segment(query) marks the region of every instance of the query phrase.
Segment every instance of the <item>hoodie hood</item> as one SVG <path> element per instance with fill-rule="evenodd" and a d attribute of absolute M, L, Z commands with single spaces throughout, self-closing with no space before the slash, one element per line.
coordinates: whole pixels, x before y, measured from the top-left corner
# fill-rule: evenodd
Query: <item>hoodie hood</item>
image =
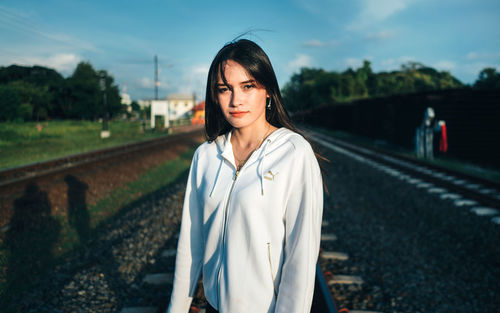
<path fill-rule="evenodd" d="M 256 162 L 260 162 L 259 167 L 259 172 L 261 188 L 261 195 L 264 196 L 264 174 L 265 158 L 267 154 L 272 152 L 274 146 L 278 146 L 288 138 L 296 133 L 284 127 L 283 127 L 276 130 L 267 136 L 258 148 L 253 152 L 244 165 L 241 170 L 242 171 L 247 167 Z M 231 140 L 232 134 L 232 130 L 227 133 L 216 138 L 215 142 L 218 151 L 221 156 L 221 160 L 217 174 L 210 195 L 212 197 L 216 187 L 223 161 L 225 160 L 234 166 L 235 173 L 237 166 L 234 157 Z"/>

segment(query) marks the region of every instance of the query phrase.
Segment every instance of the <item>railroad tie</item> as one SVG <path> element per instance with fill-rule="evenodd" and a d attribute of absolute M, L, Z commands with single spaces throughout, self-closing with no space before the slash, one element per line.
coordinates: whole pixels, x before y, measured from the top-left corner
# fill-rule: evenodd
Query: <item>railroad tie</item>
<path fill-rule="evenodd" d="M 440 198 L 443 199 L 457 200 L 462 198 L 462 196 L 458 194 L 452 193 L 444 193 L 440 195 Z"/>
<path fill-rule="evenodd" d="M 321 258 L 329 260 L 332 260 L 345 261 L 349 259 L 348 255 L 346 253 L 330 251 L 325 251 L 321 253 Z"/>
<path fill-rule="evenodd" d="M 364 282 L 362 278 L 358 276 L 344 275 L 334 275 L 333 278 L 328 281 L 328 285 L 338 284 L 347 285 L 362 285 Z"/>
<path fill-rule="evenodd" d="M 471 213 L 472 212 L 479 216 L 491 216 L 496 215 L 500 213 L 499 211 L 493 208 L 487 207 L 475 207 L 471 209 Z"/>
<path fill-rule="evenodd" d="M 337 240 L 337 236 L 334 234 L 322 234 L 321 237 L 321 241 L 335 241 Z"/>
<path fill-rule="evenodd" d="M 455 200 L 454 203 L 455 206 L 460 206 L 458 207 L 467 206 L 473 206 L 479 204 L 476 201 L 467 199 L 461 199 L 459 200 Z"/>
<path fill-rule="evenodd" d="M 171 273 L 159 273 L 155 274 L 148 274 L 144 277 L 143 282 L 144 283 L 152 285 L 159 285 L 172 284 L 174 275 Z"/>
<path fill-rule="evenodd" d="M 119 312 L 122 313 L 156 313 L 158 309 L 159 308 L 153 307 L 125 307 Z"/>
<path fill-rule="evenodd" d="M 161 257 L 168 258 L 176 256 L 176 249 L 169 249 L 164 251 L 163 251 L 161 255 Z"/>

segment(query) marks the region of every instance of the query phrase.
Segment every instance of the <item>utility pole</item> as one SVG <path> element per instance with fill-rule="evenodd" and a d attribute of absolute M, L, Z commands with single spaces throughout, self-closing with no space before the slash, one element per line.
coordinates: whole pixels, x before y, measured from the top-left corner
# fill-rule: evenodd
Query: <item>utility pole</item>
<path fill-rule="evenodd" d="M 158 76 L 158 60 L 157 55 L 154 56 L 155 68 L 155 100 L 158 100 L 158 89 L 159 85 Z"/>
<path fill-rule="evenodd" d="M 107 138 L 110 136 L 110 132 L 108 128 L 108 118 L 107 97 L 106 93 L 107 95 L 106 89 L 107 91 L 106 84 L 106 73 L 103 71 L 101 71 L 100 76 L 100 84 L 101 90 L 103 94 L 103 105 L 104 109 L 103 120 L 101 135 L 101 138 Z"/>

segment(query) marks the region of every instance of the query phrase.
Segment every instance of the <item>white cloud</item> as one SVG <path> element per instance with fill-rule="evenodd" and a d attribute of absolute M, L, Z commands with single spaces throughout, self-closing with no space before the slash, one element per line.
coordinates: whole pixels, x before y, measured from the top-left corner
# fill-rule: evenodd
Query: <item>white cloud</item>
<path fill-rule="evenodd" d="M 397 58 L 391 58 L 383 60 L 380 63 L 382 67 L 382 70 L 387 71 L 395 70 L 400 68 L 402 64 L 404 64 L 409 62 L 413 62 L 417 59 L 416 58 L 412 56 L 401 56 Z"/>
<path fill-rule="evenodd" d="M 316 39 L 312 39 L 302 43 L 301 46 L 308 47 L 319 48 L 323 47 L 330 46 L 338 45 L 338 41 L 334 40 L 327 41 L 323 41 Z"/>
<path fill-rule="evenodd" d="M 456 68 L 456 64 L 454 62 L 447 60 L 442 60 L 438 62 L 433 64 L 432 67 L 436 68 L 440 70 L 449 71 L 453 70 Z"/>
<path fill-rule="evenodd" d="M 330 0 L 296 0 L 293 2 L 295 2 L 309 13 L 318 16 L 323 16 L 328 15 L 335 10 L 337 4 Z"/>
<path fill-rule="evenodd" d="M 7 64 L 15 64 L 29 66 L 37 65 L 52 68 L 63 74 L 67 75 L 72 73 L 76 66 L 82 59 L 79 55 L 68 53 L 62 53 L 46 56 L 15 56 L 8 59 L 1 61 Z"/>
<path fill-rule="evenodd" d="M 500 63 L 493 64 L 489 63 L 479 62 L 475 62 L 473 63 L 467 64 L 460 66 L 460 70 L 466 74 L 475 78 L 477 78 L 481 70 L 488 67 L 495 68 L 498 70 L 500 69 Z"/>
<path fill-rule="evenodd" d="M 494 53 L 481 53 L 473 51 L 467 54 L 466 57 L 467 60 L 499 60 L 500 58 L 500 52 Z"/>
<path fill-rule="evenodd" d="M 313 61 L 311 57 L 305 54 L 300 54 L 296 56 L 296 58 L 288 63 L 288 68 L 292 71 L 294 72 L 304 67 L 309 67 L 312 65 Z"/>
<path fill-rule="evenodd" d="M 209 65 L 196 65 L 188 69 L 183 76 L 182 82 L 180 86 L 177 86 L 178 92 L 185 93 L 195 93 L 198 100 L 205 98 L 207 77 L 209 69 Z"/>
<path fill-rule="evenodd" d="M 344 60 L 344 64 L 347 68 L 351 68 L 354 69 L 359 68 L 363 65 L 363 61 L 362 59 L 354 58 L 348 58 Z"/>
<path fill-rule="evenodd" d="M 389 69 L 394 68 L 394 67 L 396 64 L 397 63 L 395 59 L 391 58 L 389 59 L 383 60 L 382 59 L 381 64 L 384 69 Z"/>
<path fill-rule="evenodd" d="M 303 43 L 302 42 L 302 46 L 311 47 L 321 47 L 325 46 L 325 43 L 319 40 L 315 39 L 312 39 L 310 40 Z"/>
<path fill-rule="evenodd" d="M 478 58 L 478 53 L 476 52 L 470 52 L 466 55 L 466 59 L 470 60 L 474 60 Z"/>
<path fill-rule="evenodd" d="M 385 30 L 381 31 L 373 33 L 367 33 L 369 34 L 365 35 L 365 39 L 370 40 L 379 41 L 387 39 L 393 37 L 395 34 L 395 32 L 391 30 Z"/>
<path fill-rule="evenodd" d="M 401 56 L 398 58 L 398 62 L 400 62 L 400 64 L 411 62 L 415 62 L 416 58 L 413 56 Z"/>
<path fill-rule="evenodd" d="M 209 65 L 194 65 L 186 69 L 182 68 L 178 68 L 181 74 L 176 71 L 169 71 L 168 75 L 161 75 L 159 78 L 159 84 L 158 89 L 163 92 L 158 94 L 160 98 L 164 97 L 171 93 L 184 93 L 188 94 L 195 93 L 198 102 L 205 98 L 207 74 L 209 69 Z M 153 94 L 155 84 L 154 79 L 146 76 L 144 76 L 133 83 L 130 89 L 135 88 L 132 86 L 136 86 L 144 92 Z"/>
<path fill-rule="evenodd" d="M 155 84 L 153 79 L 146 77 L 141 77 L 143 78 L 139 79 L 138 84 L 141 88 L 147 88 L 145 89 L 152 88 L 150 89 L 154 88 Z M 161 86 L 161 83 L 160 84 Z"/>
<path fill-rule="evenodd" d="M 379 23 L 393 15 L 399 12 L 404 10 L 414 2 L 414 0 L 360 0 L 359 5 L 361 9 L 358 15 L 347 27 L 347 29 L 352 30 L 359 30 L 364 29 L 373 25 Z"/>

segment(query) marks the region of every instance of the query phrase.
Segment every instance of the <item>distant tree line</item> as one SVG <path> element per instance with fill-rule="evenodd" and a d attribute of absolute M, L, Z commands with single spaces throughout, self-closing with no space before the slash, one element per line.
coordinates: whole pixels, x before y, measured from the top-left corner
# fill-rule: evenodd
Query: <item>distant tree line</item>
<path fill-rule="evenodd" d="M 103 70 L 96 71 L 89 62 L 81 62 L 77 66 L 72 75 L 66 78 L 53 69 L 39 66 L 30 67 L 14 65 L 6 67 L 0 67 L 0 121 L 37 121 L 51 119 L 79 119 L 94 120 L 107 115 L 111 117 L 122 111 L 122 107 L 118 87 L 114 82 L 113 77 Z"/>
<path fill-rule="evenodd" d="M 438 71 L 432 68 L 416 62 L 410 62 L 401 66 L 400 70 L 389 72 L 373 73 L 370 61 L 364 61 L 363 66 L 355 70 L 350 68 L 341 73 L 311 68 L 302 68 L 300 72 L 293 75 L 282 91 L 284 100 L 289 110 L 293 112 L 305 110 L 324 105 L 330 105 L 364 98 L 379 97 L 428 91 L 462 88 L 467 87 L 447 71 Z M 486 68 L 480 72 L 478 79 L 472 87 L 483 89 L 500 89 L 500 75 L 494 68 Z"/>

